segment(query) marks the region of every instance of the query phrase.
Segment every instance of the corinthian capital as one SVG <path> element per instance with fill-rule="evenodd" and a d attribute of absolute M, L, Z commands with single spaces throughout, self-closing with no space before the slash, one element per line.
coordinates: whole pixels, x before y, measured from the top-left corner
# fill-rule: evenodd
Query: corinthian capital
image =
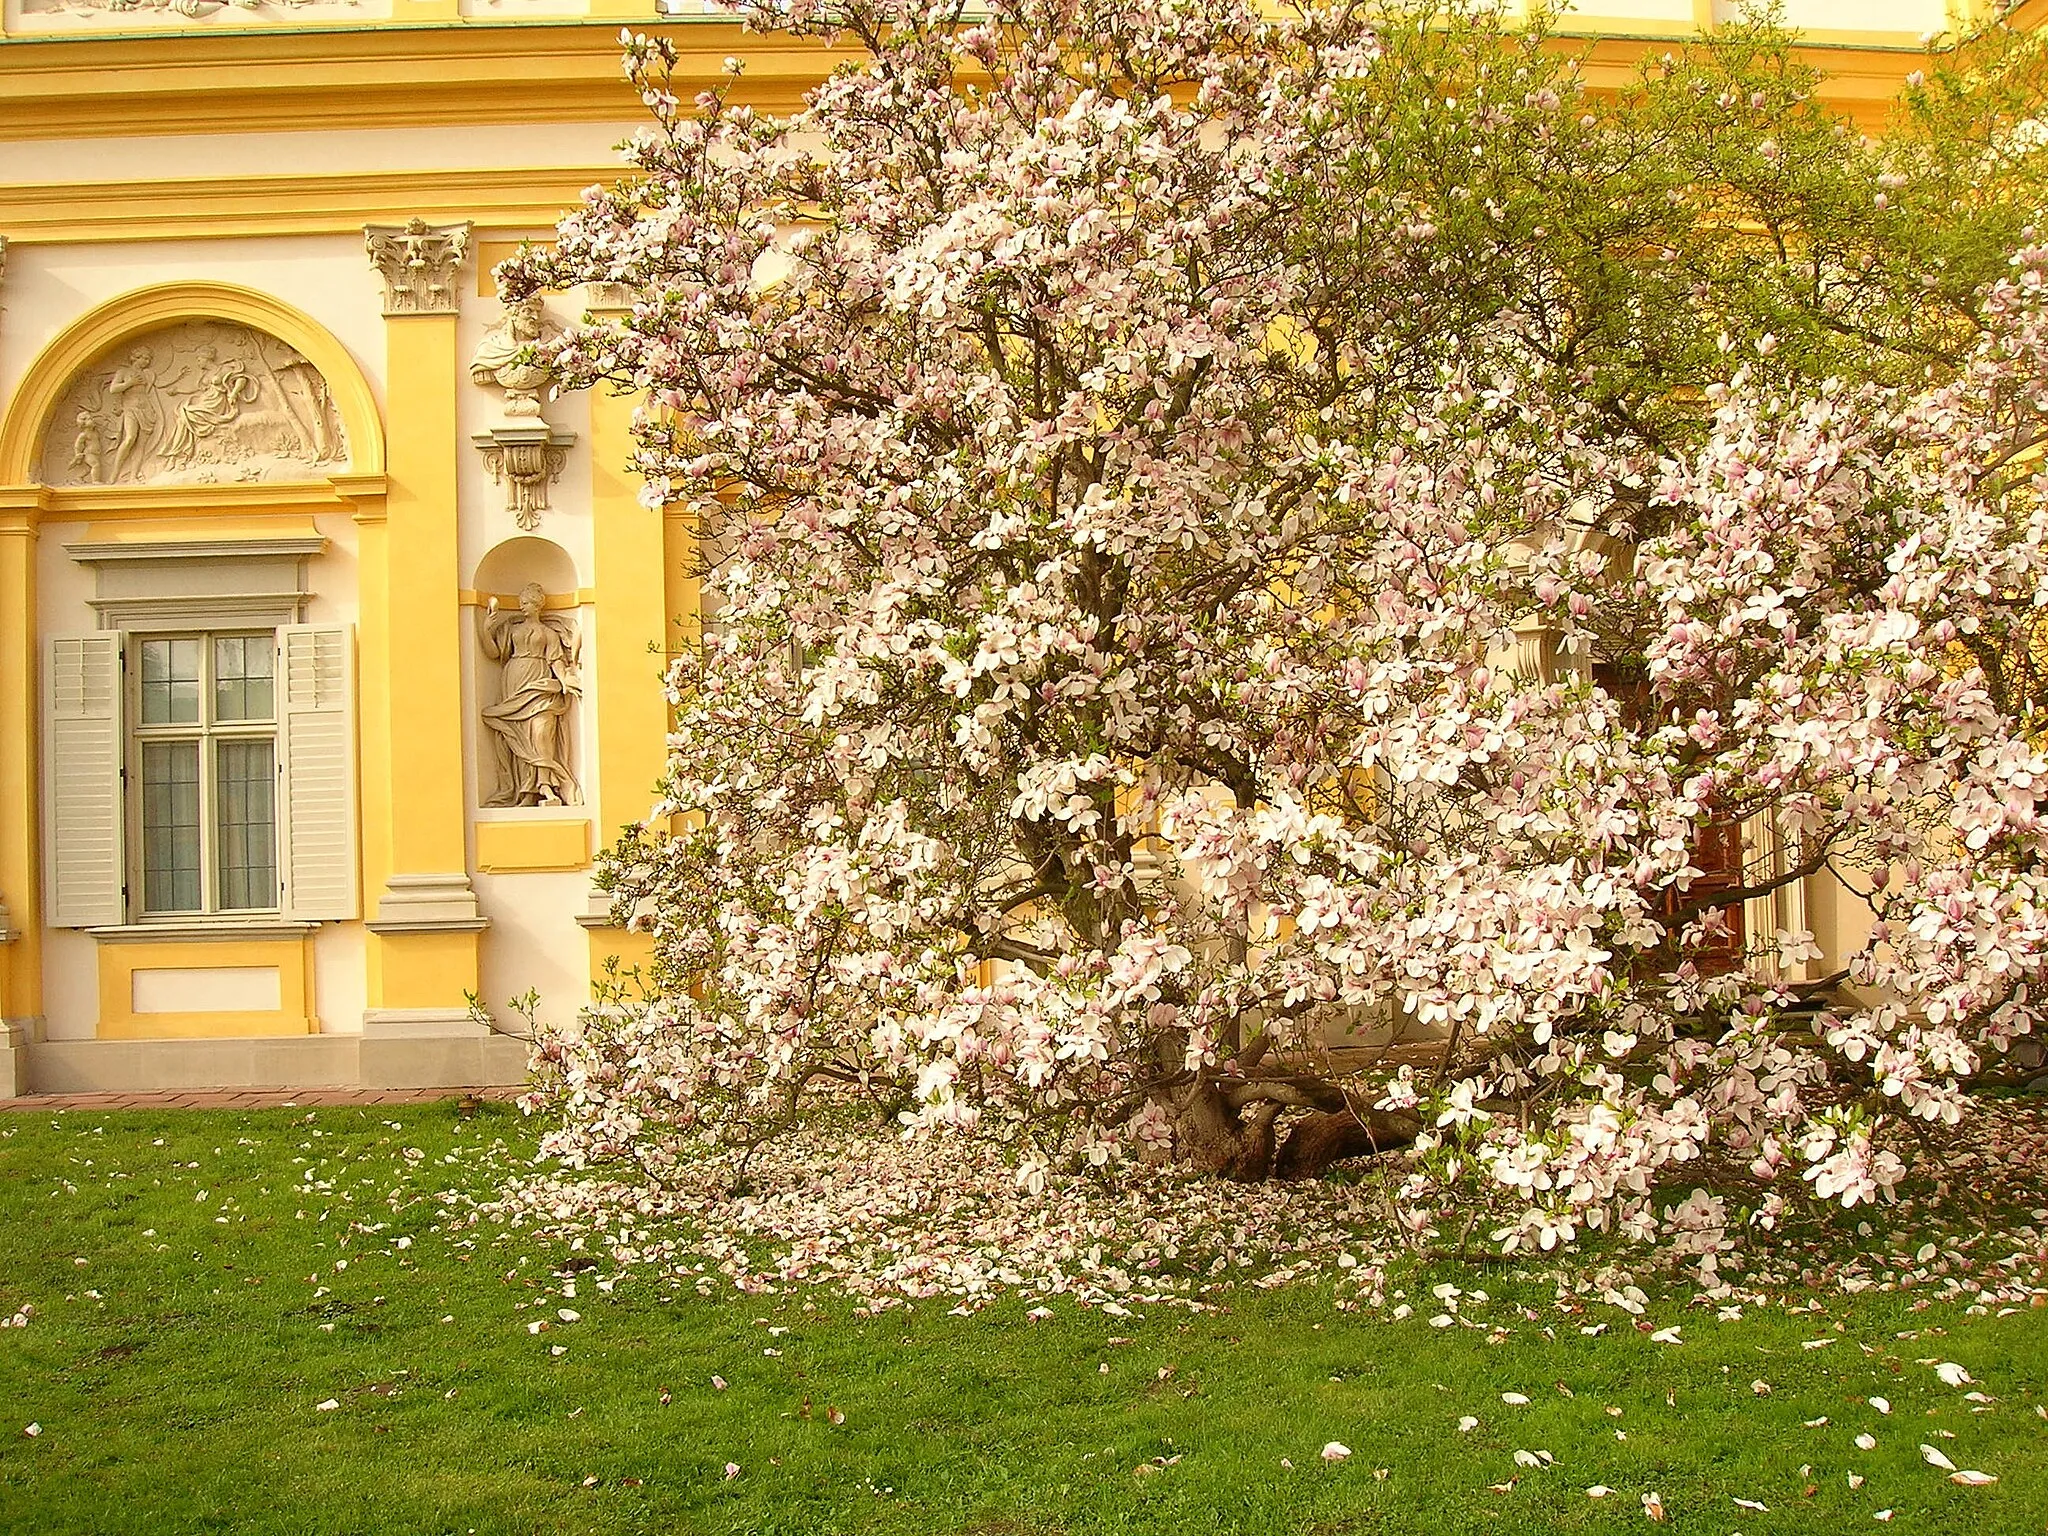
<path fill-rule="evenodd" d="M 460 295 L 455 279 L 467 256 L 472 226 L 469 222 L 433 226 L 417 216 L 403 225 L 365 225 L 365 247 L 385 285 L 384 314 L 389 315 L 428 313 L 451 314 L 458 310 Z"/>

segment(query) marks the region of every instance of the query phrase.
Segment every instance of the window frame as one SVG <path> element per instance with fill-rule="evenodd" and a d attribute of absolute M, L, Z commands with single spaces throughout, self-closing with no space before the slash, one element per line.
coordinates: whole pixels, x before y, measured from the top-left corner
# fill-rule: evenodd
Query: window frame
<path fill-rule="evenodd" d="M 282 658 L 278 629 L 225 616 L 221 623 L 121 631 L 123 820 L 127 846 L 124 872 L 126 918 L 131 924 L 241 924 L 284 917 L 287 850 L 284 820 Z M 142 766 L 145 745 L 158 742 L 195 742 L 198 748 L 199 907 L 153 911 L 147 904 L 146 840 L 143 823 L 145 790 Z M 270 744 L 272 895 L 267 905 L 229 908 L 220 905 L 219 795 L 216 744 L 225 741 L 266 741 Z M 268 720 L 220 722 L 214 718 L 217 703 L 215 641 L 232 638 L 267 640 L 271 658 L 272 706 Z M 195 721 L 144 723 L 142 647 L 147 643 L 195 640 L 199 645 L 198 717 Z"/>

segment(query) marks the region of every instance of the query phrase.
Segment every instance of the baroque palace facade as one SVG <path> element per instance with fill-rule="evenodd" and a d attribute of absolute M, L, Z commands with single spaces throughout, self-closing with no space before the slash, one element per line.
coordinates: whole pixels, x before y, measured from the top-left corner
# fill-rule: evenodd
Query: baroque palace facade
<path fill-rule="evenodd" d="M 832 61 L 821 48 L 750 36 L 698 0 L 676 15 L 647 0 L 5 0 L 0 17 L 0 920 L 0 1093 L 214 1086 L 469 1086 L 519 1080 L 526 1047 L 472 1010 L 475 997 L 516 1028 L 507 999 L 536 988 L 552 1013 L 574 1005 L 609 958 L 636 953 L 590 887 L 592 852 L 647 810 L 664 751 L 662 661 L 696 613 L 689 528 L 640 504 L 624 466 L 634 401 L 602 393 L 553 398 L 516 361 L 521 340 L 620 296 L 570 292 L 509 313 L 495 296 L 490 269 L 617 165 L 610 148 L 638 125 L 639 105 L 617 67 L 621 25 L 666 29 L 708 84 L 727 55 L 748 56 L 743 95 L 768 110 L 790 110 Z M 1873 127 L 1943 16 L 1941 0 L 1795 0 L 1790 9 L 1836 99 Z M 1572 25 L 1598 35 L 1594 79 L 1719 18 L 1722 0 L 1587 0 Z M 1802 917 L 1836 945 L 1856 941 L 1818 890 L 1804 913 L 1753 913 L 1757 923 Z"/>

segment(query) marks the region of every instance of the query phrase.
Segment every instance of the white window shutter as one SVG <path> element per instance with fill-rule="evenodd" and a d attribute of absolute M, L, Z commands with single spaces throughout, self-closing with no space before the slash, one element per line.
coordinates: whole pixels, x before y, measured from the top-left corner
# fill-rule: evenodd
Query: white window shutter
<path fill-rule="evenodd" d="M 285 916 L 297 921 L 332 921 L 356 918 L 359 910 L 355 773 L 353 630 L 349 625 L 295 625 L 279 629 L 281 792 Z"/>
<path fill-rule="evenodd" d="M 121 636 L 111 632 L 52 639 L 49 647 L 46 697 L 46 899 L 52 926 L 73 928 L 120 924 L 126 920 L 125 893 Z"/>

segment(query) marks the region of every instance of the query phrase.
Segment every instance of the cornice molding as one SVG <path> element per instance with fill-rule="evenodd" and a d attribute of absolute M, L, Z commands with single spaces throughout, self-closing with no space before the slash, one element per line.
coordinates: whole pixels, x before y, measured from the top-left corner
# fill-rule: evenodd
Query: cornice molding
<path fill-rule="evenodd" d="M 13 36 L 0 43 L 0 141 L 200 133 L 286 124 L 295 129 L 643 121 L 644 112 L 620 70 L 617 17 L 396 23 L 256 32 L 187 31 L 169 35 Z M 682 93 L 722 83 L 724 58 L 744 55 L 749 68 L 732 87 L 733 99 L 765 111 L 788 112 L 847 54 L 803 38 L 745 32 L 735 21 L 676 17 L 643 28 L 674 41 L 680 56 L 676 79 Z M 1829 29 L 1806 32 L 1799 52 L 1830 78 L 1823 96 L 1871 120 L 1928 45 L 1913 33 Z M 1585 21 L 1559 29 L 1556 45 L 1579 52 L 1594 37 L 1589 79 L 1618 81 L 1648 50 L 1669 48 L 1692 34 L 1692 24 L 1614 19 L 1609 32 Z M 2028 0 L 2018 14 L 2048 13 L 2041 0 Z"/>
<path fill-rule="evenodd" d="M 643 121 L 644 111 L 621 70 L 617 18 L 380 25 L 318 30 L 107 37 L 8 37 L 0 47 L 0 141 L 221 132 L 225 127 L 356 128 Z M 680 52 L 677 80 L 687 86 L 719 83 L 725 57 L 744 54 L 749 68 L 732 97 L 767 111 L 791 112 L 844 54 L 801 38 L 747 33 L 733 20 L 707 19 L 649 24 L 643 30 L 672 38 Z"/>
<path fill-rule="evenodd" d="M 63 549 L 72 560 L 86 564 L 118 562 L 276 558 L 306 559 L 323 554 L 329 541 L 322 535 L 236 536 L 209 538 L 200 532 L 186 536 L 117 541 L 85 540 L 64 544 Z"/>
<path fill-rule="evenodd" d="M 399 171 L 0 184 L 0 223 L 17 246 L 186 239 L 359 234 L 366 224 L 404 221 L 415 214 L 437 225 L 471 219 L 480 231 L 518 233 L 550 231 L 561 212 L 576 205 L 584 188 L 625 174 L 624 165 L 569 168 Z"/>

